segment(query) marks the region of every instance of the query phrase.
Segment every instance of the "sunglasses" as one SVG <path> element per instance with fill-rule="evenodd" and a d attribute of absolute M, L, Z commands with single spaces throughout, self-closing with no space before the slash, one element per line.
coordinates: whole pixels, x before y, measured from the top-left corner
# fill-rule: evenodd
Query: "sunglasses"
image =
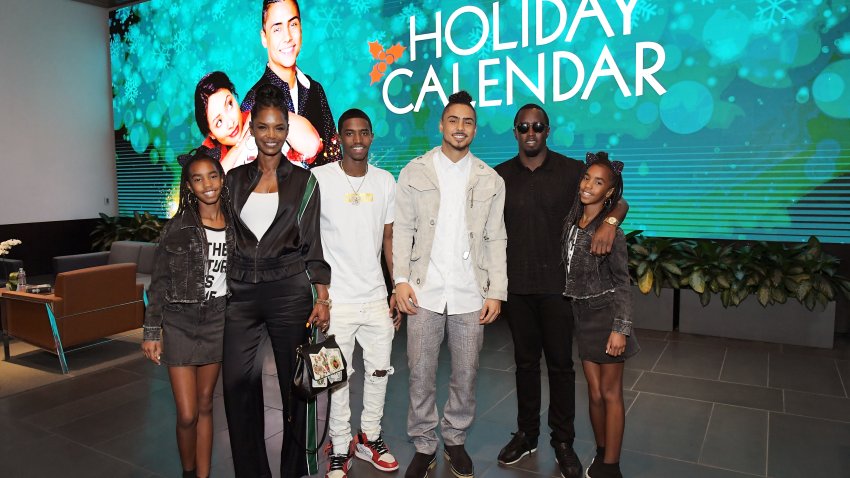
<path fill-rule="evenodd" d="M 536 133 L 543 133 L 548 126 L 549 125 L 539 122 L 530 123 L 526 122 L 515 124 L 515 128 L 520 134 L 524 134 L 528 132 L 530 128 Z"/>

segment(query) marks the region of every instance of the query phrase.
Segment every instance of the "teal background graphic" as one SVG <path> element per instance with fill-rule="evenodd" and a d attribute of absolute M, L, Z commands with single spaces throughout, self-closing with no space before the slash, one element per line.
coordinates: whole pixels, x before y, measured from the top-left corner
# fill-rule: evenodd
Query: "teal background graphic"
<path fill-rule="evenodd" d="M 632 207 L 624 227 L 659 236 L 800 241 L 817 234 L 824 242 L 850 243 L 850 50 L 850 0 L 637 0 L 631 35 L 622 36 L 622 17 L 614 0 L 599 0 L 616 35 L 608 39 L 595 19 L 583 20 L 571 44 L 563 41 L 580 1 L 564 0 L 569 20 L 561 38 L 545 46 L 533 46 L 535 0 L 529 1 L 532 46 L 493 52 L 491 37 L 481 50 L 470 56 L 455 56 L 444 44 L 442 58 L 435 58 L 433 40 L 417 43 L 417 61 L 410 62 L 410 49 L 388 69 L 409 68 L 414 78 L 398 77 L 388 91 L 396 106 L 415 102 L 429 66 L 435 68 L 448 95 L 451 91 L 452 65 L 458 62 L 462 86 L 478 98 L 478 61 L 499 58 L 501 64 L 487 69 L 487 76 L 500 82 L 487 90 L 487 99 L 505 99 L 505 57 L 511 57 L 533 81 L 537 79 L 537 54 L 545 54 L 546 109 L 551 121 L 550 148 L 579 159 L 588 151 L 605 150 L 624 163 L 625 196 Z M 201 143 L 202 137 L 193 119 L 193 90 L 198 80 L 209 71 L 223 70 L 231 77 L 241 98 L 263 73 L 267 56 L 259 38 L 261 0 L 180 1 L 152 0 L 110 13 L 112 74 L 119 210 L 122 215 L 145 209 L 167 218 L 179 172 L 176 157 Z M 372 117 L 375 135 L 371 161 L 395 174 L 412 158 L 439 144 L 438 122 L 443 105 L 436 94 L 429 94 L 420 111 L 399 116 L 387 111 L 382 99 L 383 79 L 371 86 L 369 74 L 376 61 L 369 53 L 368 41 L 379 41 L 386 49 L 398 42 L 409 48 L 409 16 L 416 16 L 418 34 L 435 31 L 435 11 L 442 11 L 442 25 L 459 6 L 476 5 L 491 18 L 492 2 L 301 0 L 304 42 L 298 61 L 299 67 L 323 85 L 335 118 L 349 107 L 360 107 Z M 660 96 L 647 84 L 643 96 L 623 96 L 612 77 L 599 80 L 587 100 L 552 101 L 552 51 L 570 51 L 583 59 L 586 81 L 603 47 L 607 45 L 634 95 L 635 43 L 657 41 L 666 51 L 665 67 L 655 76 L 668 91 Z M 493 166 L 516 155 L 517 145 L 511 131 L 514 114 L 520 105 L 538 100 L 517 80 L 513 105 L 479 108 L 478 132 L 471 150 Z M 502 42 L 520 39 L 520 0 L 500 1 Z M 474 15 L 463 14 L 451 32 L 457 45 L 468 49 L 479 39 L 482 26 Z M 575 69 L 564 66 L 563 92 L 575 81 Z M 546 30 L 554 29 L 553 8 L 546 6 Z"/>

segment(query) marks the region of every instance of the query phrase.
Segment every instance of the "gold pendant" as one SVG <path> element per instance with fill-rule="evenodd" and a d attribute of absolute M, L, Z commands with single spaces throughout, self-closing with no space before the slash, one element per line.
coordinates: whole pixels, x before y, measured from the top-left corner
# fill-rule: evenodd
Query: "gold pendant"
<path fill-rule="evenodd" d="M 351 193 L 351 197 L 350 201 L 352 205 L 356 206 L 360 204 L 360 197 L 359 193 Z"/>

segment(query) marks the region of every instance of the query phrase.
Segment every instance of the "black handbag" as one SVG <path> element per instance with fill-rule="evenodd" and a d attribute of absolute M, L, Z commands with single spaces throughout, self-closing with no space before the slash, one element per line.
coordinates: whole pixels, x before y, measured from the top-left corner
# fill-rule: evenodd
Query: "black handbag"
<path fill-rule="evenodd" d="M 324 392 L 332 390 L 344 384 L 347 380 L 347 365 L 344 356 L 335 339 L 334 335 L 330 335 L 320 342 L 313 339 L 314 335 L 310 333 L 311 337 L 308 342 L 297 347 L 296 352 L 296 360 L 293 381 L 292 391 L 295 395 L 304 400 L 310 400 Z"/>

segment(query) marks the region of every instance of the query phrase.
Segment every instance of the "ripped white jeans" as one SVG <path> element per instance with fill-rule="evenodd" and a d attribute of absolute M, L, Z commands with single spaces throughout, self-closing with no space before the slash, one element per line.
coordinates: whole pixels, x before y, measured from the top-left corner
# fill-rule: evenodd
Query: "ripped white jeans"
<path fill-rule="evenodd" d="M 334 304 L 331 310 L 329 333 L 334 334 L 347 362 L 349 382 L 331 393 L 331 406 L 329 429 L 334 454 L 346 454 L 352 438 L 350 421 L 351 413 L 349 402 L 349 383 L 353 379 L 354 369 L 352 358 L 355 341 L 362 347 L 364 365 L 363 410 L 360 422 L 360 428 L 370 441 L 375 439 L 380 435 L 388 377 L 394 372 L 390 360 L 393 339 L 395 331 L 390 317 L 387 300 L 378 300 L 372 302 L 357 304 Z"/>

